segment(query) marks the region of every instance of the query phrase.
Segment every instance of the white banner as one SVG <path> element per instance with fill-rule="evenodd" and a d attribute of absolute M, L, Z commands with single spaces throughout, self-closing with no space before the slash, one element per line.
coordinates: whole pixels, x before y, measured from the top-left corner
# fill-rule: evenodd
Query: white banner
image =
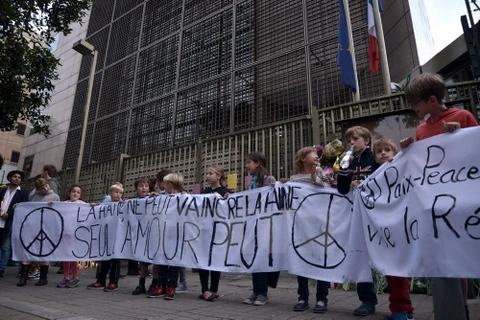
<path fill-rule="evenodd" d="M 105 260 L 113 258 L 126 258 L 145 262 L 233 272 L 287 271 L 317 279 L 340 282 L 349 281 L 371 281 L 371 274 L 367 261 L 365 242 L 361 232 L 349 232 L 352 203 L 348 197 L 338 194 L 336 190 L 295 183 L 279 184 L 274 188 L 269 187 L 233 194 L 225 200 L 213 195 L 164 195 L 152 198 L 132 200 L 93 207 L 87 204 L 57 203 L 49 206 L 44 203 L 22 203 L 16 208 L 13 230 L 13 255 L 15 260 L 57 261 Z"/>
<path fill-rule="evenodd" d="M 459 130 L 451 134 L 444 134 L 413 144 L 391 162 L 383 165 L 359 187 L 360 192 L 356 192 L 354 212 L 362 212 L 363 226 L 368 252 L 372 267 L 385 274 L 397 276 L 478 278 L 480 274 L 480 174 L 480 127 Z"/>
<path fill-rule="evenodd" d="M 349 196 L 340 195 L 335 189 L 326 189 L 304 184 L 289 183 L 233 194 L 225 200 L 213 195 L 197 195 L 161 196 L 92 207 L 86 204 L 55 203 L 51 206 L 41 203 L 21 203 L 16 209 L 13 227 L 13 254 L 15 260 L 79 261 L 124 258 L 154 263 L 233 272 L 255 272 L 287 270 L 292 273 L 321 280 L 340 282 L 365 282 L 371 280 L 370 266 L 387 275 L 438 277 L 480 277 L 480 171 L 479 148 L 480 126 L 439 136 L 413 144 L 391 162 L 381 167 L 359 187 L 353 204 Z"/>

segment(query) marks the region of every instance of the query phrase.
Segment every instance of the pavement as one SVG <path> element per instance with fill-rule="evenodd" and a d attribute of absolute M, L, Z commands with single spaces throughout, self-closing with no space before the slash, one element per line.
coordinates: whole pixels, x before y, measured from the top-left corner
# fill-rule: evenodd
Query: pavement
<path fill-rule="evenodd" d="M 244 305 L 242 300 L 251 294 L 251 276 L 246 274 L 223 273 L 220 282 L 219 299 L 209 302 L 198 299 L 200 284 L 198 274 L 187 271 L 187 282 L 189 293 L 177 295 L 174 301 L 166 301 L 162 299 L 148 299 L 146 295 L 134 296 L 131 293 L 138 283 L 138 276 L 130 276 L 120 279 L 119 288 L 117 292 L 108 292 L 87 290 L 86 285 L 94 282 L 95 269 L 80 269 L 80 286 L 72 289 L 56 288 L 56 284 L 62 280 L 62 275 L 55 274 L 58 268 L 50 267 L 49 285 L 41 287 L 34 287 L 35 279 L 29 280 L 25 287 L 17 287 L 16 267 L 9 267 L 0 281 L 0 319 L 41 319 L 76 320 L 105 319 L 241 319 L 247 320 L 262 319 L 323 319 L 327 320 L 380 319 L 389 313 L 388 304 L 388 294 L 379 295 L 376 314 L 359 319 L 353 315 L 353 309 L 360 305 L 355 292 L 341 289 L 331 289 L 329 294 L 328 311 L 320 315 L 312 313 L 314 295 L 310 298 L 311 308 L 303 312 L 295 312 L 291 310 L 297 299 L 297 284 L 296 277 L 283 272 L 279 281 L 278 288 L 269 290 L 270 302 L 262 307 Z M 415 311 L 415 320 L 433 320 L 432 296 L 412 294 L 411 298 Z M 469 300 L 471 319 L 480 319 L 480 299 Z M 315 281 L 310 281 L 310 293 L 314 292 Z M 147 287 L 151 280 L 147 277 Z"/>

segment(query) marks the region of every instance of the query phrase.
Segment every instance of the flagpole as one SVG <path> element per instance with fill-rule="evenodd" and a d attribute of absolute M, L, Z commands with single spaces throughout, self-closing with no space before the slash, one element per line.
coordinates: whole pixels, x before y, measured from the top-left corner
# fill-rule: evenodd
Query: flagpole
<path fill-rule="evenodd" d="M 391 95 L 391 82 L 389 68 L 388 60 L 386 51 L 385 42 L 382 23 L 381 18 L 379 7 L 378 0 L 373 0 L 373 9 L 375 24 L 380 55 L 380 60 L 382 68 L 382 72 L 384 88 L 385 95 Z"/>
<path fill-rule="evenodd" d="M 357 71 L 356 59 L 355 54 L 353 38 L 351 22 L 350 18 L 350 14 L 348 0 L 343 0 L 343 4 L 347 29 L 349 40 L 350 51 L 352 59 L 354 73 L 356 86 L 356 92 L 352 93 L 354 102 L 355 101 L 360 101 L 360 90 L 358 82 Z"/>

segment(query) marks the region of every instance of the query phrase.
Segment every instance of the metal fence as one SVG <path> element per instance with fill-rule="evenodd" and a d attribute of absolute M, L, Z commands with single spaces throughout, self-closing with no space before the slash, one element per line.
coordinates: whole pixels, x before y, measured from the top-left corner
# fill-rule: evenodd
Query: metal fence
<path fill-rule="evenodd" d="M 341 83 L 337 61 L 338 39 L 338 0 L 297 0 L 283 1 L 223 0 L 100 0 L 93 5 L 86 40 L 94 45 L 99 53 L 87 129 L 84 165 L 106 161 L 124 154 L 136 156 L 156 150 L 191 144 L 228 134 L 235 135 L 249 129 L 254 130 L 311 116 L 313 110 L 331 107 L 351 101 L 352 95 Z M 381 71 L 374 74 L 368 71 L 368 48 L 365 3 L 351 2 L 350 7 L 359 81 L 359 89 L 363 98 L 379 96 L 383 91 Z M 67 141 L 63 167 L 76 166 L 91 61 L 91 57 L 85 56 L 82 60 Z"/>
<path fill-rule="evenodd" d="M 172 148 L 167 148 L 135 156 L 121 155 L 116 159 L 93 164 L 82 167 L 80 178 L 86 200 L 93 202 L 101 200 L 113 183 L 121 180 L 126 188 L 126 197 L 132 196 L 134 192 L 133 184 L 136 179 L 154 177 L 159 170 L 168 168 L 179 172 L 185 177 L 185 188 L 190 191 L 193 183 L 204 184 L 206 168 L 213 164 L 223 165 L 227 174 L 237 174 L 237 191 L 244 190 L 245 164 L 247 153 L 254 151 L 262 152 L 267 156 L 268 168 L 277 179 L 293 175 L 293 161 L 296 151 L 305 146 L 316 144 L 325 144 L 335 138 L 341 138 L 342 129 L 338 121 L 385 114 L 390 112 L 404 110 L 407 105 L 403 94 L 394 94 L 390 96 L 379 97 L 322 109 L 312 115 L 275 123 L 256 130 L 246 130 Z M 480 81 L 447 84 L 446 102 L 457 102 L 480 118 L 479 96 L 480 92 Z M 74 169 L 67 169 L 57 174 L 57 178 L 62 186 L 64 192 L 73 182 Z M 138 148 L 138 145 L 130 148 Z M 26 183 L 32 184 L 31 180 Z"/>

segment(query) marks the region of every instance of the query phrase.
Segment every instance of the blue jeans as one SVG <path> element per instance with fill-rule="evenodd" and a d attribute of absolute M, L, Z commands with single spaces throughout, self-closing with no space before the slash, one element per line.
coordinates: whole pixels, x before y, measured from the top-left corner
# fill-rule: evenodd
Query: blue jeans
<path fill-rule="evenodd" d="M 11 253 L 11 229 L 6 232 L 3 229 L 0 245 L 1 243 L 0 250 L 0 270 L 5 270 L 9 261 Z"/>

